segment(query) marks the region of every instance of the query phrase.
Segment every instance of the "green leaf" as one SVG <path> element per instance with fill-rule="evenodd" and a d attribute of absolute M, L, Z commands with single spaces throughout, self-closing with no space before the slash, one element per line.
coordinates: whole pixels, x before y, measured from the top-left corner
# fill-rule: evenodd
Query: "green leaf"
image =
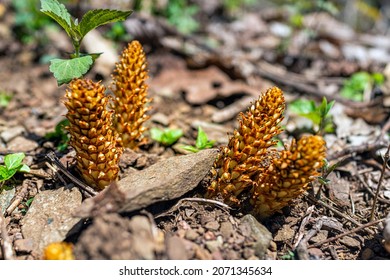
<path fill-rule="evenodd" d="M 176 142 L 183 134 L 182 130 L 180 129 L 170 129 L 163 132 L 161 143 L 166 146 L 170 146 Z"/>
<path fill-rule="evenodd" d="M 208 142 L 208 138 L 206 134 L 203 129 L 199 126 L 198 129 L 198 134 L 195 145 L 196 145 L 197 148 L 202 148 L 206 146 Z"/>
<path fill-rule="evenodd" d="M 293 112 L 299 115 L 304 115 L 315 112 L 316 106 L 314 101 L 313 100 L 297 99 L 289 104 L 289 109 Z"/>
<path fill-rule="evenodd" d="M 162 130 L 158 128 L 151 128 L 150 131 L 151 138 L 156 141 L 166 146 L 170 146 L 176 142 L 183 134 L 182 130 L 180 129 L 168 129 Z"/>
<path fill-rule="evenodd" d="M 51 61 L 50 70 L 54 75 L 57 80 L 58 85 L 62 85 L 62 84 L 70 82 L 73 78 L 79 78 L 89 71 L 93 63 L 92 57 L 88 55 L 85 56 L 71 59 L 52 59 Z"/>
<path fill-rule="evenodd" d="M 18 171 L 21 172 L 27 172 L 25 173 L 30 172 L 30 170 L 29 166 L 28 166 L 25 164 L 23 164 L 19 169 Z"/>
<path fill-rule="evenodd" d="M 60 3 L 56 0 L 41 0 L 41 10 L 39 10 L 56 21 L 67 33 L 71 38 L 74 32 L 71 27 L 75 24 L 72 21 L 72 20 L 71 16 L 64 5 Z"/>
<path fill-rule="evenodd" d="M 5 165 L 8 170 L 16 169 L 20 167 L 25 156 L 25 154 L 23 153 L 17 153 L 13 154 L 5 155 L 4 160 Z"/>
<path fill-rule="evenodd" d="M 162 140 L 163 130 L 162 130 L 154 127 L 150 129 L 150 134 L 152 139 L 158 142 L 161 142 Z"/>
<path fill-rule="evenodd" d="M 0 182 L 3 181 L 7 180 L 8 178 L 8 170 L 4 165 L 0 165 Z"/>
<path fill-rule="evenodd" d="M 182 147 L 184 149 L 190 152 L 196 153 L 199 152 L 199 149 L 195 147 L 188 145 L 186 145 Z"/>
<path fill-rule="evenodd" d="M 91 10 L 86 13 L 82 18 L 78 26 L 81 37 L 82 38 L 90 31 L 102 25 L 112 22 L 122 21 L 126 19 L 133 11 L 123 11 L 103 9 L 98 9 L 96 10 Z"/>

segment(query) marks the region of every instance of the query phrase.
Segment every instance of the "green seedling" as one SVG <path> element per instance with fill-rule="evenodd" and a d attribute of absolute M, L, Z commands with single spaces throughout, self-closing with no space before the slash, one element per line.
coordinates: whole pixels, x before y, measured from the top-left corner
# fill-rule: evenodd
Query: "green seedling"
<path fill-rule="evenodd" d="M 89 71 L 92 66 L 95 59 L 99 57 L 101 53 L 89 54 L 84 54 L 80 53 L 80 48 L 82 40 L 88 32 L 100 26 L 113 22 L 124 21 L 133 11 L 123 11 L 104 9 L 91 10 L 84 14 L 80 21 L 80 22 L 72 17 L 64 5 L 55 0 L 41 0 L 41 7 L 40 11 L 53 19 L 64 29 L 71 40 L 75 51 L 71 54 L 69 59 L 63 59 L 55 58 L 50 61 L 50 70 L 54 75 L 57 80 L 58 86 L 69 82 L 74 78 L 80 78 Z"/>
<path fill-rule="evenodd" d="M 384 83 L 384 76 L 380 73 L 373 73 L 371 74 L 367 72 L 357 72 L 352 75 L 348 80 L 346 80 L 340 92 L 341 96 L 354 101 L 362 101 L 364 96 L 364 92 L 371 91 L 374 86 L 378 86 Z"/>
<path fill-rule="evenodd" d="M 4 165 L 0 165 L 0 183 L 2 184 L 6 181 L 12 178 L 16 173 L 17 172 L 28 172 L 31 170 L 30 169 L 27 165 L 22 163 L 23 159 L 25 158 L 25 154 L 23 153 L 17 153 L 13 154 L 9 154 L 4 157 Z"/>
<path fill-rule="evenodd" d="M 55 142 L 58 151 L 62 152 L 66 150 L 68 146 L 69 138 L 68 132 L 67 131 L 65 127 L 69 125 L 69 119 L 65 119 L 61 121 L 56 125 L 54 132 L 50 132 L 45 135 L 45 139 Z"/>
<path fill-rule="evenodd" d="M 191 146 L 189 145 L 183 146 L 183 149 L 195 153 L 208 148 L 212 148 L 215 142 L 216 141 L 212 140 L 210 141 L 207 136 L 207 135 L 201 127 L 198 127 L 198 133 L 197 138 L 195 144 L 195 146 Z"/>
<path fill-rule="evenodd" d="M 106 32 L 105 35 L 107 38 L 112 40 L 116 42 L 122 42 L 131 41 L 131 35 L 127 33 L 127 32 L 122 22 L 117 22 L 112 25 L 111 29 Z"/>
<path fill-rule="evenodd" d="M 15 11 L 15 23 L 14 21 L 15 28 L 14 30 L 17 37 L 24 43 L 30 43 L 34 41 L 38 41 L 38 43 L 43 43 L 44 39 L 44 35 L 42 36 L 43 33 L 38 31 L 44 28 L 53 24 L 53 22 L 47 17 L 43 14 L 39 12 L 39 0 L 13 0 L 12 5 Z"/>
<path fill-rule="evenodd" d="M 177 142 L 179 138 L 183 136 L 183 133 L 181 129 L 168 129 L 170 128 L 163 129 L 155 128 L 151 128 L 150 131 L 151 138 L 165 146 L 170 146 Z"/>
<path fill-rule="evenodd" d="M 169 22 L 173 25 L 176 26 L 179 31 L 184 34 L 189 34 L 195 31 L 199 28 L 199 23 L 193 18 L 199 11 L 199 7 L 195 5 L 189 5 L 188 0 L 173 0 L 168 2 L 169 3 L 165 12 Z"/>
<path fill-rule="evenodd" d="M 24 216 L 26 214 L 34 199 L 34 197 L 32 197 L 28 199 L 23 205 L 24 206 L 21 210 L 21 212 Z"/>
<path fill-rule="evenodd" d="M 312 100 L 298 99 L 292 102 L 289 106 L 291 112 L 295 113 L 312 121 L 314 125 L 318 127 L 317 133 L 321 134 L 328 133 L 333 133 L 334 129 L 332 118 L 332 116 L 328 114 L 330 110 L 334 104 L 334 100 L 328 103 L 325 97 L 324 97 L 320 105 L 317 106 L 315 102 Z"/>
<path fill-rule="evenodd" d="M 11 100 L 12 99 L 12 95 L 11 95 L 5 92 L 1 91 L 0 92 L 0 107 L 2 108 L 6 108 Z"/>

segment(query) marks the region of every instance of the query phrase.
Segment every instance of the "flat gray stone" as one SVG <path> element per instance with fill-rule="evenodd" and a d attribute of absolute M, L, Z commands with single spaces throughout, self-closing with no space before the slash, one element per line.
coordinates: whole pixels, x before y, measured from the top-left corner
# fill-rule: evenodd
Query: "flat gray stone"
<path fill-rule="evenodd" d="M 75 214 L 79 217 L 86 218 L 100 215 L 102 213 L 108 213 L 129 212 L 141 209 L 149 206 L 155 203 L 172 200 L 180 197 L 195 188 L 211 169 L 219 151 L 218 149 L 207 149 L 196 153 L 187 155 L 171 157 L 165 160 L 160 161 L 143 170 L 131 172 L 130 174 L 117 182 L 112 184 L 96 196 L 85 200 Z"/>
<path fill-rule="evenodd" d="M 118 182 L 119 190 L 125 194 L 125 202 L 119 211 L 124 212 L 131 211 L 143 208 L 157 202 L 166 201 L 178 198 L 196 187 L 199 183 L 207 174 L 210 170 L 218 153 L 218 149 L 207 149 L 197 153 L 188 155 L 172 157 L 159 162 L 141 171 L 132 173 Z"/>
<path fill-rule="evenodd" d="M 69 230 L 81 219 L 73 217 L 72 213 L 76 208 L 80 206 L 82 200 L 82 196 L 80 192 L 77 188 L 62 188 L 52 190 L 46 190 L 37 194 L 34 199 L 26 215 L 22 220 L 22 233 L 24 238 L 33 240 L 33 253 L 40 257 L 41 257 L 44 249 L 47 245 L 53 242 L 60 242 L 64 240 Z"/>
<path fill-rule="evenodd" d="M 266 255 L 267 251 L 267 250 L 270 245 L 270 243 L 272 239 L 272 235 L 265 226 L 258 222 L 252 215 L 248 214 L 246 215 L 240 219 L 242 223 L 247 223 L 250 227 L 252 236 L 254 236 L 256 240 L 256 242 L 254 246 L 253 247 L 255 251 L 256 256 L 263 260 Z"/>

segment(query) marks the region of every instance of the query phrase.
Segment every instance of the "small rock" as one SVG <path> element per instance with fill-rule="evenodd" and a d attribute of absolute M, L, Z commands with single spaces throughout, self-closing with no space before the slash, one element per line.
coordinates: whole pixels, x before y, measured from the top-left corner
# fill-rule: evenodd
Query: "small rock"
<path fill-rule="evenodd" d="M 312 248 L 308 249 L 308 252 L 310 256 L 310 259 L 319 260 L 323 258 L 324 254 L 322 250 L 317 248 Z"/>
<path fill-rule="evenodd" d="M 291 241 L 295 234 L 295 230 L 293 230 L 289 224 L 285 224 L 280 230 L 279 229 L 276 235 L 275 234 L 274 241 L 277 242 L 279 241 L 284 242 Z"/>
<path fill-rule="evenodd" d="M 268 247 L 270 246 L 270 243 L 272 239 L 272 235 L 265 226 L 264 226 L 257 221 L 252 215 L 248 214 L 241 218 L 241 222 L 246 223 L 250 226 L 251 232 L 253 237 L 254 235 L 256 242 L 253 247 L 255 251 L 255 255 L 259 257 L 260 259 L 264 259 L 266 255 Z"/>
<path fill-rule="evenodd" d="M 361 244 L 359 241 L 353 238 L 348 236 L 345 236 L 340 239 L 340 243 L 341 243 L 349 247 L 356 248 L 360 248 Z"/>
<path fill-rule="evenodd" d="M 207 223 L 206 222 L 205 227 L 206 229 L 213 230 L 215 231 L 219 229 L 220 226 L 218 222 L 216 221 L 211 221 Z"/>
<path fill-rule="evenodd" d="M 4 214 L 15 194 L 15 188 L 8 189 L 4 188 L 0 193 L 0 211 Z"/>
<path fill-rule="evenodd" d="M 17 137 L 11 140 L 7 145 L 8 150 L 11 152 L 26 152 L 31 151 L 37 148 L 38 147 L 38 143 L 35 141 L 27 139 L 22 136 L 17 136 Z"/>
<path fill-rule="evenodd" d="M 153 114 L 150 120 L 153 122 L 158 123 L 166 127 L 169 125 L 169 120 L 168 116 L 165 115 L 165 114 L 157 112 L 158 113 Z"/>
<path fill-rule="evenodd" d="M 31 239 L 19 239 L 14 241 L 14 247 L 16 252 L 23 253 L 30 253 L 33 249 L 33 240 Z"/>
<path fill-rule="evenodd" d="M 202 260 L 211 260 L 212 258 L 211 254 L 205 249 L 195 244 L 195 259 Z"/>
<path fill-rule="evenodd" d="M 245 259 L 249 259 L 253 256 L 255 255 L 255 250 L 251 248 L 244 248 L 243 252 L 243 256 Z"/>
<path fill-rule="evenodd" d="M 222 242 L 221 241 L 221 240 L 217 238 L 216 240 L 211 240 L 206 242 L 205 245 L 208 250 L 212 253 L 216 252 L 217 251 L 222 247 L 220 246 L 224 243 Z"/>
<path fill-rule="evenodd" d="M 330 233 L 326 230 L 320 230 L 312 239 L 311 237 L 311 241 L 314 243 L 317 243 L 322 241 L 328 238 L 328 233 Z"/>
<path fill-rule="evenodd" d="M 21 135 L 25 132 L 25 128 L 22 126 L 15 126 L 3 131 L 0 135 L 0 136 L 4 142 L 8 143 L 8 142 L 16 137 Z"/>
<path fill-rule="evenodd" d="M 186 231 L 185 238 L 192 241 L 196 240 L 200 235 L 194 230 L 192 229 L 190 229 Z"/>
<path fill-rule="evenodd" d="M 183 239 L 177 236 L 168 236 L 166 239 L 166 246 L 168 259 L 173 260 L 188 260 L 191 256 L 190 252 L 188 251 L 186 247 Z"/>
<path fill-rule="evenodd" d="M 222 222 L 220 226 L 220 231 L 224 239 L 227 240 L 231 237 L 234 233 L 233 225 L 229 222 Z"/>
<path fill-rule="evenodd" d="M 238 252 L 237 251 L 229 250 L 226 255 L 227 259 L 230 260 L 239 260 L 240 258 L 240 256 Z"/>
<path fill-rule="evenodd" d="M 205 232 L 204 236 L 205 240 L 215 240 L 216 238 L 215 234 L 213 232 L 209 231 L 208 231 L 206 232 Z"/>

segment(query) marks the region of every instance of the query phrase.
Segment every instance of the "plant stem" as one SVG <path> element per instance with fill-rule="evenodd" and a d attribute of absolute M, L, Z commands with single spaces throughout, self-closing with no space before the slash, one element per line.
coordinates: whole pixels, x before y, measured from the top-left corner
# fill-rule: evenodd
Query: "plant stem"
<path fill-rule="evenodd" d="M 379 193 L 381 185 L 383 181 L 384 176 L 387 166 L 387 162 L 389 161 L 390 157 L 390 144 L 389 144 L 386 152 L 383 158 L 383 162 L 381 175 L 378 183 L 374 199 L 370 216 L 370 222 L 373 221 L 375 212 L 375 209 Z"/>

